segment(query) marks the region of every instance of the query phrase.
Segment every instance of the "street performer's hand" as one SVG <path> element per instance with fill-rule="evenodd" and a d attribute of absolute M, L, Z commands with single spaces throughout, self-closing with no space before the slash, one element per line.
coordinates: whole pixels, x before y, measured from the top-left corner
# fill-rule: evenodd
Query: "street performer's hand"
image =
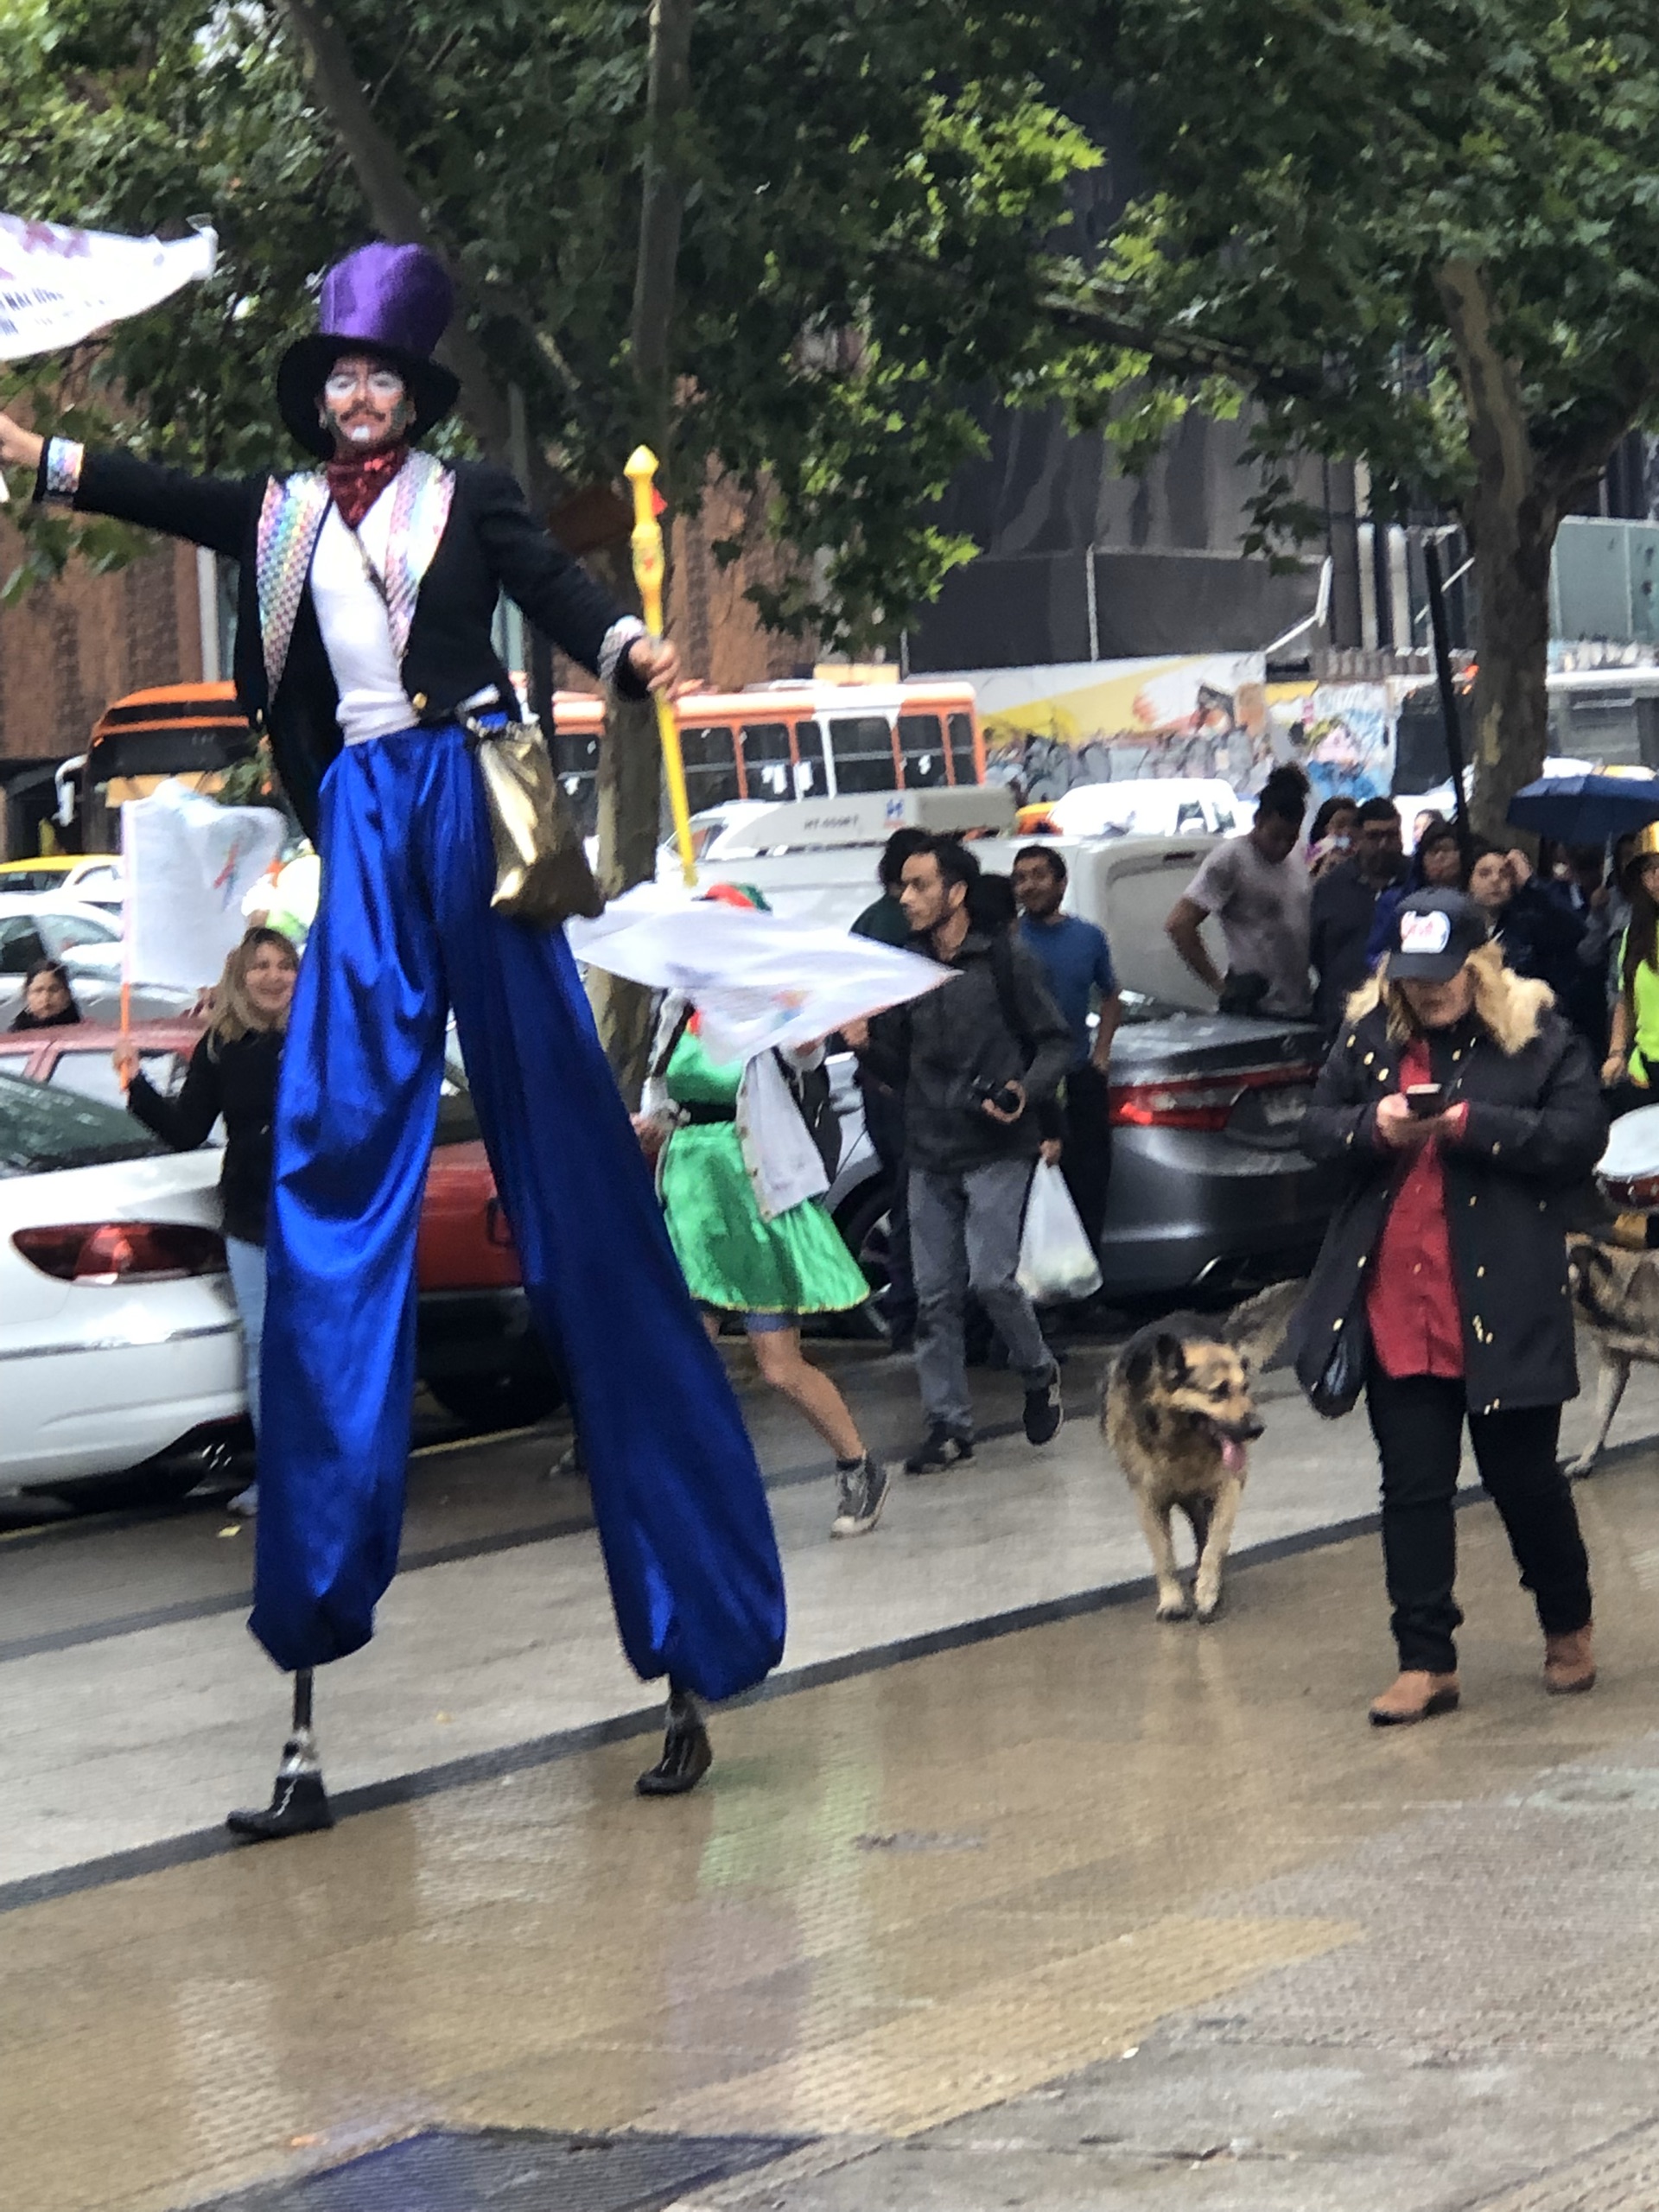
<path fill-rule="evenodd" d="M 111 1054 L 112 1067 L 124 1089 L 130 1087 L 133 1077 L 139 1072 L 141 1063 L 138 1050 L 130 1040 L 117 1044 Z"/>
<path fill-rule="evenodd" d="M 990 1118 L 1002 1125 L 1010 1126 L 1018 1122 L 1026 1109 L 1027 1096 L 1024 1086 L 1016 1081 L 1012 1081 L 1005 1087 L 1015 1095 L 1018 1103 L 1011 1111 L 1001 1110 L 989 1097 L 981 1101 L 982 1111 Z"/>
<path fill-rule="evenodd" d="M 1052 1167 L 1058 1166 L 1061 1160 L 1063 1148 L 1061 1141 L 1057 1139 L 1046 1139 L 1039 1145 L 1039 1157 L 1044 1164 Z"/>
<path fill-rule="evenodd" d="M 0 414 L 0 466 L 37 469 L 45 442 L 41 436 L 23 428 L 4 414 Z"/>
<path fill-rule="evenodd" d="M 677 648 L 671 640 L 648 636 L 636 639 L 628 649 L 627 658 L 635 675 L 646 684 L 652 693 L 672 697 L 680 676 L 680 658 Z"/>

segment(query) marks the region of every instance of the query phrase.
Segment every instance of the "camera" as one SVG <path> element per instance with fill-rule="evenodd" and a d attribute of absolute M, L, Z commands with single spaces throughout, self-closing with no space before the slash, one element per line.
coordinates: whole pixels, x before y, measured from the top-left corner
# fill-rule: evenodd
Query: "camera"
<path fill-rule="evenodd" d="M 1016 1113 L 1022 1104 L 1022 1095 L 1016 1084 L 1007 1081 L 994 1083 L 982 1078 L 975 1078 L 971 1084 L 971 1094 L 976 1103 L 988 1103 L 1001 1113 L 1011 1116 Z"/>

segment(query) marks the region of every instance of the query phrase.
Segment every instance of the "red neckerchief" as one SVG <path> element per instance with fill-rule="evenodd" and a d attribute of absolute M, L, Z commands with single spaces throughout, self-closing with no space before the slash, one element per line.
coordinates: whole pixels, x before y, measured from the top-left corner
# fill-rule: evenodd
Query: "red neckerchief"
<path fill-rule="evenodd" d="M 347 528 L 356 530 L 383 491 L 401 469 L 408 456 L 408 445 L 400 442 L 363 455 L 350 454 L 327 461 L 326 476 L 335 504 Z"/>

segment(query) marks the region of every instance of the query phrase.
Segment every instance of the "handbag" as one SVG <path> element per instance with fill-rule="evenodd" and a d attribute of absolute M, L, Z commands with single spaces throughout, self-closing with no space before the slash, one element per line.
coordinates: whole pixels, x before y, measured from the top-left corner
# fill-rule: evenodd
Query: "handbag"
<path fill-rule="evenodd" d="M 468 715 L 463 724 L 483 785 L 496 863 L 496 881 L 490 905 L 493 912 L 532 925 L 555 927 L 574 915 L 594 919 L 606 905 L 589 866 L 577 820 L 559 785 L 539 723 L 512 721 L 493 728 Z M 347 524 L 368 583 L 390 611 L 388 588 L 355 527 Z"/>
<path fill-rule="evenodd" d="M 556 926 L 572 916 L 595 918 L 606 904 L 589 867 L 578 823 L 558 783 L 539 724 L 512 721 L 493 729 L 469 717 L 465 726 L 483 785 L 496 862 L 496 881 L 491 901 L 493 911 L 532 925 Z"/>
<path fill-rule="evenodd" d="M 1338 1419 L 1351 1412 L 1363 1387 L 1370 1360 L 1370 1332 L 1363 1292 L 1344 1319 L 1335 1343 L 1315 1382 L 1307 1389 L 1308 1401 L 1317 1413 L 1327 1419 Z"/>

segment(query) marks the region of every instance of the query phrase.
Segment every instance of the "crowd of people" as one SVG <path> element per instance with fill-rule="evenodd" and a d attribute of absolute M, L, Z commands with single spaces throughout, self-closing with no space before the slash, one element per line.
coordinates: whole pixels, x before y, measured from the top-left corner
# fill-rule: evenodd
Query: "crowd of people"
<path fill-rule="evenodd" d="M 1213 849 L 1168 917 L 1166 931 L 1185 962 L 1224 1011 L 1313 1020 L 1333 1043 L 1349 998 L 1378 970 L 1401 901 L 1420 890 L 1459 890 L 1478 905 L 1512 973 L 1545 983 L 1609 1083 L 1646 1088 L 1646 1075 L 1630 1064 L 1637 1040 L 1637 996 L 1644 960 L 1656 979 L 1647 1033 L 1659 1062 L 1659 970 L 1654 970 L 1643 931 L 1654 895 L 1644 887 L 1645 857 L 1634 834 L 1605 847 L 1546 843 L 1537 866 L 1520 849 L 1463 836 L 1450 820 L 1429 812 L 1418 817 L 1408 860 L 1399 810 L 1392 799 L 1330 798 L 1319 807 L 1302 840 L 1309 790 L 1300 769 L 1285 764 L 1268 778 L 1250 831 Z M 1217 971 L 1200 932 L 1208 916 L 1219 923 L 1228 966 Z"/>

